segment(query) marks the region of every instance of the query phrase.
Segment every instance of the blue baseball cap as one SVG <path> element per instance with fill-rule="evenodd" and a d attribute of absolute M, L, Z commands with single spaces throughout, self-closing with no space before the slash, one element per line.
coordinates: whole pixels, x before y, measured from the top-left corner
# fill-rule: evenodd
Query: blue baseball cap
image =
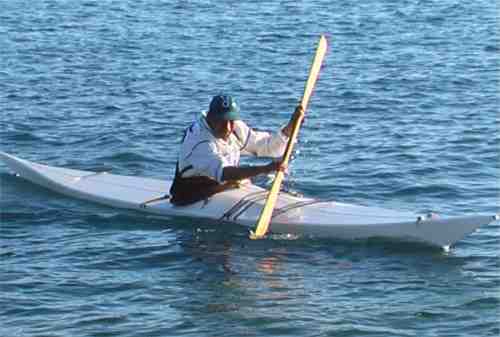
<path fill-rule="evenodd" d="M 231 96 L 225 95 L 217 95 L 212 98 L 209 108 L 208 115 L 214 118 L 224 120 L 239 120 L 240 118 L 239 112 L 239 108 L 235 100 Z"/>

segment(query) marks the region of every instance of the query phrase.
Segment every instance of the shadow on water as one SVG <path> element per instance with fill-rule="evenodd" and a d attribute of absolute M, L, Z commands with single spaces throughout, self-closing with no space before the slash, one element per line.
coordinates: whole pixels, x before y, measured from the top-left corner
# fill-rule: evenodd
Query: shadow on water
<path fill-rule="evenodd" d="M 252 241 L 247 238 L 246 231 L 225 232 L 217 230 L 192 233 L 183 230 L 176 238 L 182 253 L 190 257 L 190 265 L 178 277 L 176 288 L 179 294 L 183 294 L 183 300 L 171 304 L 175 310 L 186 314 L 186 319 L 176 327 L 177 331 L 188 330 L 194 326 L 217 327 L 221 319 L 228 322 L 238 322 L 235 333 L 264 334 L 270 326 L 277 326 L 281 329 L 290 329 L 293 315 L 300 313 L 305 303 L 318 303 L 318 316 L 324 310 L 335 308 L 334 302 L 351 303 L 353 297 L 362 299 L 365 294 L 379 291 L 385 296 L 398 298 L 398 294 L 407 293 L 411 296 L 431 284 L 438 287 L 446 287 L 450 279 L 462 279 L 464 268 L 471 260 L 450 255 L 437 248 L 416 244 L 398 243 L 380 239 L 361 241 L 349 241 L 299 238 L 291 240 L 272 237 L 264 240 Z M 273 308 L 287 306 L 287 314 L 276 312 Z M 293 334 L 302 334 L 300 326 L 293 325 Z"/>

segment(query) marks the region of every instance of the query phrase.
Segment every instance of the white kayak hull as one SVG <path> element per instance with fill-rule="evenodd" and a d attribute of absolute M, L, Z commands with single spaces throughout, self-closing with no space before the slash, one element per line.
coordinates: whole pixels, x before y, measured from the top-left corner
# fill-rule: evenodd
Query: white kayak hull
<path fill-rule="evenodd" d="M 252 229 L 255 225 L 265 202 L 267 191 L 253 184 L 243 185 L 239 188 L 220 193 L 206 200 L 187 206 L 174 206 L 165 199 L 143 205 L 147 201 L 164 196 L 169 191 L 171 182 L 155 179 L 116 175 L 104 172 L 100 173 L 47 166 L 27 161 L 0 151 L 0 160 L 21 177 L 33 183 L 68 196 L 86 200 L 109 206 L 171 217 L 176 216 L 220 220 L 238 223 Z M 448 247 L 480 227 L 496 220 L 497 216 L 478 215 L 459 217 L 442 218 L 431 216 L 422 216 L 408 212 L 400 212 L 372 207 L 367 207 L 335 202 L 324 202 L 308 198 L 298 197 L 282 192 L 279 197 L 270 227 L 271 232 L 304 236 L 327 237 L 341 239 L 364 239 L 377 237 L 425 243 L 442 247 Z"/>

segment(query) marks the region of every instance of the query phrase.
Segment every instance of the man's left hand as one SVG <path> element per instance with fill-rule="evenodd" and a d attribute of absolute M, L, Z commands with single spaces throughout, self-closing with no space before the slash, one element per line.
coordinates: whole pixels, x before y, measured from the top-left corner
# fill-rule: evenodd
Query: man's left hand
<path fill-rule="evenodd" d="M 282 129 L 282 132 L 288 137 L 290 137 L 293 130 L 293 128 L 296 122 L 300 119 L 302 124 L 304 117 L 304 110 L 301 104 L 299 104 L 296 108 L 289 122 L 286 127 Z"/>

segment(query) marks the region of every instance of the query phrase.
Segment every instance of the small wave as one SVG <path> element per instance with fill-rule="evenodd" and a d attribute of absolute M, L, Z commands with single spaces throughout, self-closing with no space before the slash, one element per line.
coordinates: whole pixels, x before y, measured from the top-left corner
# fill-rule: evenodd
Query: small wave
<path fill-rule="evenodd" d="M 436 312 L 424 311 L 420 311 L 422 312 L 418 312 L 414 315 L 418 318 L 423 319 L 436 319 L 445 318 L 449 316 L 450 316 L 450 314 L 443 312 Z"/>
<path fill-rule="evenodd" d="M 347 99 L 351 99 L 360 98 L 362 97 L 361 93 L 353 91 L 348 90 L 343 92 L 342 91 L 341 98 Z"/>
<path fill-rule="evenodd" d="M 402 188 L 392 193 L 394 197 L 402 196 L 415 195 L 430 195 L 437 196 L 441 198 L 452 197 L 456 197 L 460 195 L 460 189 L 454 185 L 444 184 L 430 184 L 432 185 L 420 186 L 415 186 Z"/>
<path fill-rule="evenodd" d="M 131 270 L 138 270 L 147 269 L 156 266 L 168 266 L 165 268 L 174 269 L 179 269 L 189 264 L 193 258 L 182 253 L 176 252 L 168 251 L 169 248 L 153 247 L 155 248 L 149 247 L 129 249 L 114 246 L 112 250 L 116 253 L 123 255 L 124 256 L 97 260 L 84 266 L 82 268 L 93 270 L 120 270 L 124 269 Z M 103 250 L 99 252 L 103 254 L 107 254 L 109 253 Z M 108 289 L 112 291 L 120 290 L 115 288 L 116 289 Z"/>
<path fill-rule="evenodd" d="M 153 229 L 162 230 L 168 227 L 168 222 L 165 221 L 165 218 L 157 218 L 153 216 L 149 216 L 142 214 L 135 213 L 134 211 L 121 210 L 117 212 L 111 210 L 107 211 L 89 214 L 84 217 L 84 222 L 90 224 L 98 224 L 107 228 L 111 228 L 113 227 L 127 229 L 127 228 L 146 229 Z"/>
<path fill-rule="evenodd" d="M 15 252 L 11 250 L 7 250 L 4 248 L 0 248 L 0 258 L 5 259 L 11 258 L 15 256 L 16 254 Z"/>
<path fill-rule="evenodd" d="M 119 152 L 109 156 L 105 156 L 96 158 L 96 161 L 107 161 L 128 162 L 148 162 L 152 160 L 152 159 L 134 152 L 124 151 L 126 152 Z"/>
<path fill-rule="evenodd" d="M 484 139 L 480 133 L 476 133 L 478 134 L 473 134 L 464 136 L 462 137 L 449 140 L 449 144 L 464 145 L 475 146 L 484 142 Z"/>
<path fill-rule="evenodd" d="M 121 111 L 122 109 L 121 107 L 114 105 L 107 105 L 109 106 L 105 106 L 104 109 L 107 112 L 112 112 Z"/>
<path fill-rule="evenodd" d="M 31 220 L 35 219 L 39 217 L 39 215 L 35 214 L 32 212 L 21 212 L 19 211 L 15 212 L 3 211 L 3 209 L 0 213 L 0 222 L 4 222 Z"/>
<path fill-rule="evenodd" d="M 355 124 L 351 123 L 334 122 L 329 125 L 329 129 L 351 129 L 355 127 Z"/>
<path fill-rule="evenodd" d="M 476 299 L 468 302 L 462 305 L 467 308 L 482 309 L 496 309 L 499 307 L 500 303 L 500 298 L 494 297 L 484 297 L 486 298 Z"/>
<path fill-rule="evenodd" d="M 128 318 L 126 314 L 118 314 L 114 315 L 110 314 L 105 314 L 107 315 L 93 317 L 89 318 L 86 317 L 80 320 L 75 320 L 74 325 L 75 323 L 75 327 L 91 326 L 96 325 L 104 325 L 115 324 L 128 321 Z M 94 314 L 97 315 L 99 314 Z"/>
<path fill-rule="evenodd" d="M 489 52 L 493 52 L 495 53 L 499 51 L 500 50 L 498 46 L 496 45 L 489 45 L 485 47 L 484 46 L 484 51 Z"/>
<path fill-rule="evenodd" d="M 341 326 L 336 329 L 334 334 L 331 335 L 347 337 L 350 336 L 354 337 L 363 336 L 399 336 L 414 336 L 414 335 L 405 331 L 405 330 L 389 328 L 382 327 L 366 326 L 355 324 L 344 324 L 343 323 L 344 327 Z"/>
<path fill-rule="evenodd" d="M 5 140 L 17 142 L 39 142 L 43 141 L 43 139 L 37 136 L 32 133 L 25 132 L 21 132 L 13 131 L 15 132 L 10 132 L 5 135 Z"/>
<path fill-rule="evenodd" d="M 217 313 L 232 312 L 237 311 L 240 309 L 240 305 L 235 303 L 208 303 L 202 310 L 206 311 L 208 313 Z"/>

